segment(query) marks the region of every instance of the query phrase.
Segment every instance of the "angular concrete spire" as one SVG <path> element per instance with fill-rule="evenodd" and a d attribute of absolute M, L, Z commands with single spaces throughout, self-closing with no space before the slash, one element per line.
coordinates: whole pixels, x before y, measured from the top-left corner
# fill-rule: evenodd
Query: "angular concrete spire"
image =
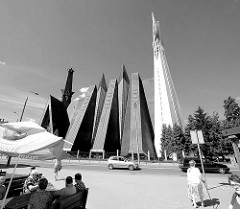
<path fill-rule="evenodd" d="M 67 132 L 70 124 L 66 108 L 65 107 L 61 101 L 50 95 L 48 102 L 45 108 L 44 113 L 40 121 L 41 126 L 48 130 L 50 132 L 58 136 L 65 138 Z"/>
<path fill-rule="evenodd" d="M 153 42 L 152 47 L 153 45 L 154 75 L 154 120 L 155 142 L 155 146 L 158 157 L 161 157 L 162 151 L 160 138 L 161 140 L 162 128 L 163 124 L 173 126 L 175 123 L 181 127 L 182 127 L 182 123 L 181 119 L 180 108 L 177 96 L 173 82 L 171 76 L 162 42 L 161 43 L 160 36 L 160 32 L 159 23 L 155 21 L 154 16 L 153 17 Z"/>
<path fill-rule="evenodd" d="M 98 89 L 103 88 L 103 90 L 107 91 L 107 86 L 105 76 L 103 73 L 102 78 L 99 83 Z"/>
<path fill-rule="evenodd" d="M 154 146 L 154 133 L 151 120 L 145 95 L 143 86 L 142 81 L 138 73 L 133 73 L 131 77 L 131 84 L 127 108 L 125 124 L 122 138 L 121 151 L 121 155 L 125 156 L 132 153 L 136 153 L 143 154 L 148 157 L 148 152 L 152 158 L 156 159 L 156 154 Z"/>
<path fill-rule="evenodd" d="M 100 119 L 98 128 L 93 146 L 91 152 L 117 152 L 117 150 L 120 150 L 119 131 L 119 120 L 118 99 L 118 84 L 116 79 L 114 79 L 110 81 L 110 82 L 106 97 L 103 108 L 101 117 Z"/>
<path fill-rule="evenodd" d="M 122 134 L 124 127 L 126 111 L 126 109 L 128 98 L 129 92 L 130 82 L 124 63 L 122 66 L 122 70 L 118 80 L 118 92 L 119 110 L 119 119 L 120 137 L 120 142 L 121 140 Z"/>
<path fill-rule="evenodd" d="M 104 74 L 103 75 L 98 87 L 96 103 L 95 113 L 94 120 L 94 126 L 92 138 L 92 144 L 93 144 L 95 139 L 98 127 L 102 112 L 105 99 L 107 91 L 107 86 Z"/>
<path fill-rule="evenodd" d="M 79 100 L 78 103 L 79 103 L 75 109 L 75 115 L 72 120 L 69 127 L 67 134 L 65 138 L 66 142 L 64 145 L 64 149 L 70 151 L 74 151 L 81 150 L 79 151 L 89 152 L 92 146 L 91 141 L 93 128 L 94 116 L 96 101 L 97 91 L 97 87 L 94 85 L 89 87 L 87 91 L 85 93 L 85 97 Z"/>

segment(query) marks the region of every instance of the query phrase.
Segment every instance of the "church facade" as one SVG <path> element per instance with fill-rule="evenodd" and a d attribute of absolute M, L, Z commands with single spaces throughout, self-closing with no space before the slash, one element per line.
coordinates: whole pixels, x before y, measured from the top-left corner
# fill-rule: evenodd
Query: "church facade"
<path fill-rule="evenodd" d="M 62 123 L 66 123 L 63 127 L 68 130 L 64 132 L 64 139 L 65 143 L 62 147 L 67 151 L 87 153 L 90 157 L 94 154 L 103 156 L 114 155 L 122 155 L 126 156 L 131 155 L 145 156 L 149 158 L 154 159 L 161 156 L 161 130 L 163 124 L 170 125 L 177 124 L 182 127 L 180 109 L 176 93 L 168 66 L 162 42 L 160 38 L 159 22 L 156 22 L 152 13 L 153 35 L 153 49 L 154 77 L 143 81 L 138 73 L 132 73 L 129 78 L 126 68 L 123 64 L 119 78 L 111 80 L 107 86 L 105 79 L 104 74 L 98 86 L 94 85 L 89 87 L 84 97 L 78 100 L 78 103 L 71 114 L 71 118 L 62 120 Z M 72 92 L 73 70 L 70 68 L 63 95 L 62 101 L 67 111 L 67 107 L 71 101 Z M 46 128 L 50 122 L 53 132 L 57 128 L 52 126 L 60 121 L 53 121 L 54 112 L 58 109 L 52 105 L 46 109 L 46 112 L 42 122 Z"/>

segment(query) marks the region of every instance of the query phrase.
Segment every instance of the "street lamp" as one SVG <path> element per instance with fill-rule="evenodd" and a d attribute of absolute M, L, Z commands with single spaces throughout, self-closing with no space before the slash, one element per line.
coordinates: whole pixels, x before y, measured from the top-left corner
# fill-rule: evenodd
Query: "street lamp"
<path fill-rule="evenodd" d="M 26 106 L 29 96 L 30 93 L 37 95 L 40 95 L 36 92 L 30 91 L 29 90 L 28 95 L 25 101 L 24 106 L 22 111 L 21 116 L 19 120 L 20 123 L 22 120 L 22 119 Z M 7 162 L 6 167 L 9 167 L 10 165 L 11 160 L 11 156 L 9 156 Z M 14 113 L 18 114 L 15 112 L 14 112 Z"/>
<path fill-rule="evenodd" d="M 15 111 L 14 112 L 17 116 L 17 118 L 16 122 L 17 122 L 19 118 L 19 114 Z"/>
<path fill-rule="evenodd" d="M 21 116 L 19 120 L 21 123 L 22 119 L 26 106 L 29 96 L 30 93 L 37 95 L 39 95 L 37 92 L 29 91 L 28 95 L 25 101 L 24 106 L 22 111 Z"/>

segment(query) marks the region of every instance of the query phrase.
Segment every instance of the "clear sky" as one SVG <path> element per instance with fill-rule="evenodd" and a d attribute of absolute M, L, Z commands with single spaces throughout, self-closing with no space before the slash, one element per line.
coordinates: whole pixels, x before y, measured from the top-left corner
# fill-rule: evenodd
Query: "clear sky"
<path fill-rule="evenodd" d="M 39 96 L 30 93 L 23 120 L 35 119 L 38 123 L 50 94 L 57 98 L 61 97 L 60 89 L 64 88 L 67 76 L 67 70 L 72 67 L 74 71 L 73 83 L 74 99 L 79 95 L 79 89 L 94 84 L 98 84 L 104 72 L 108 84 L 111 79 L 118 78 L 122 64 L 125 64 L 128 74 L 138 72 L 143 80 L 153 77 L 152 36 L 152 25 L 151 12 L 155 13 L 155 19 L 160 21 L 161 37 L 165 47 L 167 59 L 182 110 L 184 120 L 200 106 L 210 114 L 216 110 L 223 119 L 223 100 L 230 96 L 236 98 L 240 97 L 240 0 L 70 0 L 66 1 L 60 0 L 29 0 L 15 1 L 0 1 L 0 73 L 0 117 L 10 121 L 15 121 L 20 116 L 24 103 L 29 91 L 38 92 Z"/>

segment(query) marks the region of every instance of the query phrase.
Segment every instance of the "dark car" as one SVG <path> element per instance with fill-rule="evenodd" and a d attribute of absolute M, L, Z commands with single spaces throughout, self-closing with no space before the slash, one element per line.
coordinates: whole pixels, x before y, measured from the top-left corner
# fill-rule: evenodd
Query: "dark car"
<path fill-rule="evenodd" d="M 204 158 L 203 160 L 203 164 L 205 172 L 216 172 L 221 174 L 228 173 L 230 170 L 230 168 L 226 165 L 220 163 L 216 163 Z M 202 171 L 201 163 L 199 158 L 192 158 L 188 157 L 190 158 L 184 158 L 180 161 L 179 166 L 180 169 L 184 172 L 186 172 L 189 167 L 189 162 L 190 160 L 194 160 L 196 163 L 196 167 L 200 169 L 201 173 Z"/>

